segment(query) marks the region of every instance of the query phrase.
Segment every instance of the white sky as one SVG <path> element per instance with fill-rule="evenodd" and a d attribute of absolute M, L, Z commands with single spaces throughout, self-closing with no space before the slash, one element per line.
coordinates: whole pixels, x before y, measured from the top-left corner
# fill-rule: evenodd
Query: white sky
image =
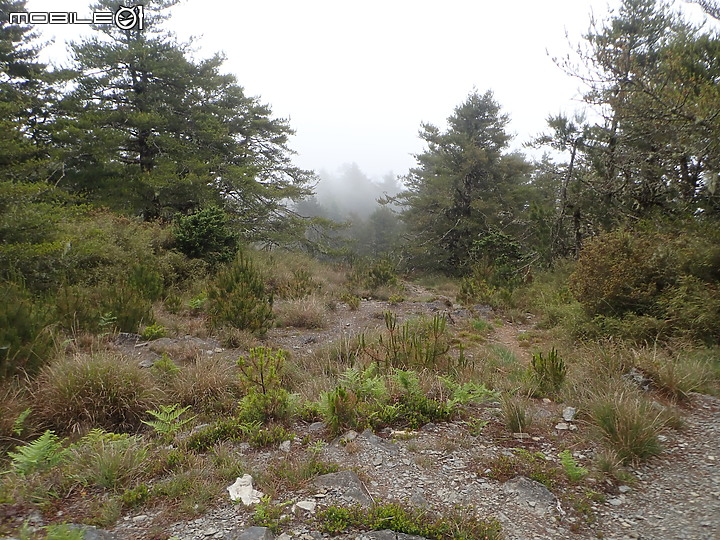
<path fill-rule="evenodd" d="M 169 25 L 182 41 L 191 40 L 201 58 L 222 50 L 227 56 L 225 70 L 235 74 L 247 93 L 271 105 L 276 116 L 288 118 L 297 133 L 290 146 L 299 153 L 294 162 L 303 168 L 334 170 L 343 163 L 356 162 L 367 175 L 378 178 L 390 171 L 402 175 L 416 163 L 411 155 L 424 149 L 418 134 L 421 121 L 445 127 L 445 120 L 475 87 L 481 92 L 490 89 L 511 119 L 510 131 L 516 135 L 515 148 L 545 129 L 546 116 L 563 111 L 568 113 L 578 107 L 579 82 L 563 73 L 553 62 L 550 56 L 564 56 L 589 28 L 591 13 L 602 20 L 621 0 L 518 0 L 503 2 L 484 0 L 367 0 L 352 2 L 340 0 L 188 0 L 174 9 Z M 29 11 L 77 11 L 79 15 L 89 15 L 88 0 L 28 0 Z M 82 28 L 55 25 L 42 27 L 45 37 L 58 36 L 48 57 L 60 60 L 64 57 L 63 39 L 75 39 Z"/>

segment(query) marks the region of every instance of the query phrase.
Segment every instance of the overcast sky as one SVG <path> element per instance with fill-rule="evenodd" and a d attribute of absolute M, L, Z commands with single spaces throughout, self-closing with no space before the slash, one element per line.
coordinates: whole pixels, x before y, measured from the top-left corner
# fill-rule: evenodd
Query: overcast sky
<path fill-rule="evenodd" d="M 589 28 L 591 14 L 602 20 L 621 0 L 515 0 L 507 3 L 476 0 L 365 0 L 357 3 L 340 0 L 186 0 L 174 9 L 169 25 L 182 41 L 191 39 L 201 58 L 222 50 L 228 58 L 224 69 L 235 74 L 247 93 L 271 105 L 276 116 L 287 117 L 297 133 L 291 147 L 297 151 L 296 164 L 305 168 L 334 170 L 343 163 L 356 162 L 367 175 L 378 178 L 390 171 L 402 175 L 415 164 L 412 155 L 424 149 L 417 133 L 422 121 L 440 125 L 475 87 L 480 93 L 490 88 L 505 112 L 509 113 L 516 147 L 544 129 L 545 117 L 562 111 L 569 112 L 577 108 L 581 93 L 578 81 L 566 75 L 553 62 L 551 56 L 564 56 Z M 77 11 L 80 16 L 90 13 L 88 0 L 28 0 L 29 11 Z M 63 40 L 77 36 L 81 28 L 65 26 L 44 26 L 45 36 L 58 36 L 49 56 L 60 61 L 64 58 Z"/>

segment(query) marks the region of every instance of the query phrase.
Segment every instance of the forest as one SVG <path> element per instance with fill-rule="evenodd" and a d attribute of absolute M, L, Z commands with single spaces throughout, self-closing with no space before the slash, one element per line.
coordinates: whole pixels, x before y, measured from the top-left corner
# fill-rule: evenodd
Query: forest
<path fill-rule="evenodd" d="M 33 27 L 8 23 L 7 13 L 27 11 L 26 0 L 0 0 L 0 470 L 0 533 L 25 538 L 83 538 L 88 525 L 110 530 L 132 513 L 152 514 L 156 524 L 112 538 L 171 538 L 167 524 L 201 517 L 227 499 L 226 486 L 249 472 L 267 496 L 246 512 L 246 522 L 284 533 L 309 519 L 286 509 L 315 477 L 350 468 L 330 450 L 345 433 L 414 433 L 430 423 L 461 425 L 470 446 L 485 444 L 511 448 L 510 455 L 474 456 L 474 473 L 497 483 L 521 474 L 545 485 L 569 511 L 558 522 L 581 537 L 600 537 L 603 525 L 594 508 L 620 485 L 632 484 L 633 468 L 664 453 L 662 443 L 691 419 L 695 400 L 720 393 L 720 3 L 701 0 L 705 22 L 691 24 L 660 0 L 627 0 L 604 20 L 594 20 L 573 54 L 555 60 L 558 69 L 584 83 L 584 112 L 549 115 L 545 131 L 527 144 L 544 155 L 540 160 L 510 149 L 509 114 L 491 89 L 474 90 L 448 114 L 446 126 L 419 125 L 423 148 L 411 170 L 373 182 L 354 163 L 333 174 L 295 167 L 290 121 L 274 117 L 270 106 L 247 94 L 235 76 L 223 72 L 223 55 L 199 59 L 163 25 L 178 0 L 146 0 L 144 29 L 94 25 L 94 35 L 72 44 L 72 66 L 62 68 L 39 61 L 43 45 Z M 503 538 L 504 523 L 475 512 L 422 515 L 390 498 L 364 513 L 331 504 L 312 516 L 315 529 L 331 535 L 377 529 L 392 516 L 395 530 L 428 538 Z M 542 409 L 577 409 L 580 429 L 563 434 L 543 420 Z M 296 450 L 265 463 L 255 458 L 288 440 Z M 121 0 L 97 0 L 96 9 L 117 11 Z M 341 439 L 349 460 L 363 444 Z M 237 444 L 252 449 L 236 460 Z M 547 438 L 554 450 L 531 445 Z"/>

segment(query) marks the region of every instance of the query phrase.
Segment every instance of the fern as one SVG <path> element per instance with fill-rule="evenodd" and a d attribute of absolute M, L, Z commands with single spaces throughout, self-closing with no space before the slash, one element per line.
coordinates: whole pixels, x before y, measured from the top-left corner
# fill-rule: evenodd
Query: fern
<path fill-rule="evenodd" d="M 566 449 L 562 452 L 559 455 L 561 463 L 568 477 L 573 482 L 581 481 L 588 473 L 588 469 L 580 466 L 573 457 L 570 451 Z"/>
<path fill-rule="evenodd" d="M 191 407 L 189 405 L 178 410 L 179 404 L 174 404 L 170 406 L 160 405 L 160 411 L 145 411 L 149 414 L 153 416 L 156 420 L 141 421 L 145 424 L 150 426 L 159 434 L 168 439 L 173 437 L 176 432 L 189 422 L 195 418 L 195 416 L 181 419 L 180 417 Z"/>
<path fill-rule="evenodd" d="M 32 410 L 31 408 L 27 408 L 21 412 L 17 419 L 14 421 L 12 431 L 15 435 L 20 436 L 25 428 L 24 424 L 29 415 L 31 414 Z"/>
<path fill-rule="evenodd" d="M 47 430 L 39 438 L 32 442 L 23 446 L 16 447 L 17 451 L 8 453 L 12 460 L 12 467 L 20 475 L 25 476 L 37 470 L 49 469 L 61 462 L 65 455 L 65 451 L 60 440 L 53 431 Z"/>

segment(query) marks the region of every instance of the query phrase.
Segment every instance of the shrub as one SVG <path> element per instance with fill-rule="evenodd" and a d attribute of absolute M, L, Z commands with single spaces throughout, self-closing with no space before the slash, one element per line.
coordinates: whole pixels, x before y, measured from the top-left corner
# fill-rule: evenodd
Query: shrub
<path fill-rule="evenodd" d="M 141 334 L 142 339 L 148 341 L 158 339 L 166 335 L 166 330 L 164 326 L 157 324 L 153 324 L 145 327 Z"/>
<path fill-rule="evenodd" d="M 135 263 L 130 269 L 128 277 L 128 284 L 142 295 L 142 297 L 152 301 L 156 301 L 160 299 L 164 291 L 164 281 L 162 276 L 158 270 L 147 264 Z"/>
<path fill-rule="evenodd" d="M 50 320 L 47 308 L 38 301 L 34 300 L 22 286 L 10 282 L 0 284 L 0 378 L 19 373 L 23 371 L 33 373 L 40 367 L 47 362 L 54 353 L 54 346 L 53 337 L 48 324 Z"/>
<path fill-rule="evenodd" d="M 224 324 L 228 324 L 237 328 L 245 329 L 262 334 L 270 327 L 273 316 L 272 312 L 273 296 L 267 293 L 259 273 L 248 259 L 241 252 L 234 261 L 225 269 L 219 273 L 209 287 L 206 307 L 210 322 L 215 328 Z"/>
<path fill-rule="evenodd" d="M 48 425 L 61 432 L 80 431 L 89 427 L 100 427 L 109 431 L 137 430 L 145 416 L 145 411 L 154 407 L 157 401 L 157 392 L 148 373 L 138 366 L 136 362 L 108 353 L 92 355 L 81 354 L 70 357 L 59 358 L 44 368 L 39 375 L 34 393 L 37 415 Z"/>
<path fill-rule="evenodd" d="M 181 217 L 177 222 L 174 228 L 175 243 L 179 251 L 190 257 L 203 259 L 212 264 L 230 261 L 236 253 L 238 244 L 238 237 L 229 227 L 227 215 L 221 209 L 214 207 L 210 207 L 188 216 Z"/>

